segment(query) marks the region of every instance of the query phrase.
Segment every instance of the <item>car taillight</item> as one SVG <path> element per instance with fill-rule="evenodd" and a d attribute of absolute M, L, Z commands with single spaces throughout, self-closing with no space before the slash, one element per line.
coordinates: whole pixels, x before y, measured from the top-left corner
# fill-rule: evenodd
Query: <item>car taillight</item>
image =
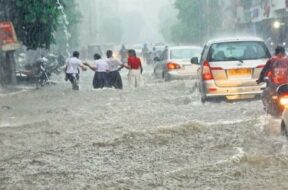
<path fill-rule="evenodd" d="M 175 63 L 167 63 L 167 65 L 166 65 L 168 70 L 173 70 L 182 68 L 179 66 L 181 65 L 179 65 Z"/>
<path fill-rule="evenodd" d="M 280 104 L 281 105 L 287 107 L 288 107 L 288 96 L 283 96 L 281 97 L 280 98 L 280 102 L 279 100 Z"/>
<path fill-rule="evenodd" d="M 211 71 L 210 66 L 208 61 L 204 61 L 203 65 L 202 78 L 204 80 L 213 80 L 213 76 Z"/>

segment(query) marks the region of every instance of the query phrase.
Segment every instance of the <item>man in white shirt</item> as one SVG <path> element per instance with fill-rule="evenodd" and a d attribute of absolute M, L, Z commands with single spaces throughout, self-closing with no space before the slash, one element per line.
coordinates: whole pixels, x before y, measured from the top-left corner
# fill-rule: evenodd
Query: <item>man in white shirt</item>
<path fill-rule="evenodd" d="M 107 61 L 109 68 L 109 72 L 107 74 L 107 84 L 109 88 L 113 87 L 117 89 L 123 89 L 123 86 L 121 76 L 119 72 L 124 66 L 120 61 L 114 58 L 113 59 L 113 54 L 112 50 L 107 50 L 106 54 L 107 56 Z"/>
<path fill-rule="evenodd" d="M 70 81 L 72 85 L 72 89 L 75 90 L 79 90 L 79 80 L 80 68 L 85 71 L 86 69 L 86 68 L 82 62 L 79 58 L 80 55 L 78 51 L 74 51 L 72 57 L 68 58 L 66 61 L 66 70 L 65 68 L 66 78 L 64 78 Z"/>
<path fill-rule="evenodd" d="M 85 65 L 89 67 L 91 70 L 95 71 L 95 74 L 93 80 L 93 87 L 96 89 L 103 88 L 107 86 L 107 72 L 109 71 L 109 67 L 107 61 L 103 59 L 102 59 L 100 55 L 96 53 L 94 56 L 94 63 L 92 64 L 85 63 Z"/>

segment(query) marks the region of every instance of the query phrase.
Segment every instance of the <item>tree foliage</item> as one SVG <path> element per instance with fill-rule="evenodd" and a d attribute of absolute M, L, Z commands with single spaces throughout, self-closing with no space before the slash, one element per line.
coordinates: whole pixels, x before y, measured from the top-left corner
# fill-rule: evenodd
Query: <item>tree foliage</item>
<path fill-rule="evenodd" d="M 79 31 L 80 33 L 79 25 L 80 21 L 81 23 L 82 16 L 80 12 L 77 8 L 78 6 L 75 0 L 61 0 L 62 4 L 64 8 L 65 14 L 67 15 L 68 27 L 68 31 L 71 37 L 69 38 L 68 42 L 71 48 L 72 47 L 77 47 L 79 44 Z M 63 53 L 65 52 L 66 48 L 67 39 L 66 39 L 64 29 L 64 21 L 62 16 L 60 20 L 58 18 L 59 24 L 57 28 L 57 32 L 55 33 L 55 37 L 56 45 L 58 50 L 56 51 Z"/>
<path fill-rule="evenodd" d="M 57 0 L 0 0 L 0 20 L 5 21 L 11 21 L 14 25 L 17 36 L 20 41 L 29 49 L 45 48 L 48 49 L 52 43 L 55 43 L 55 33 L 59 24 L 59 18 L 62 14 L 58 7 Z M 63 5 L 71 8 L 70 13 L 73 11 L 74 7 L 72 7 L 74 0 L 59 0 Z M 76 23 L 74 15 L 70 14 L 71 18 L 71 23 Z"/>
<path fill-rule="evenodd" d="M 178 11 L 178 19 L 176 23 L 172 26 L 171 31 L 171 35 L 172 41 L 177 42 L 192 43 L 190 42 L 199 43 L 206 39 L 206 37 L 214 34 L 221 29 L 221 11 L 220 7 L 219 0 L 176 0 L 175 6 Z"/>

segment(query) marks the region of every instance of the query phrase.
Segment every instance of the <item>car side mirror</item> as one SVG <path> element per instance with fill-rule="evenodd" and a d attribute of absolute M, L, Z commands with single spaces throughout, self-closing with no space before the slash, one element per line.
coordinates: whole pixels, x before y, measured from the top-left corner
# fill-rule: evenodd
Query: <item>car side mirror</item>
<path fill-rule="evenodd" d="M 193 57 L 191 60 L 191 64 L 197 64 L 198 66 L 199 62 L 198 57 Z"/>

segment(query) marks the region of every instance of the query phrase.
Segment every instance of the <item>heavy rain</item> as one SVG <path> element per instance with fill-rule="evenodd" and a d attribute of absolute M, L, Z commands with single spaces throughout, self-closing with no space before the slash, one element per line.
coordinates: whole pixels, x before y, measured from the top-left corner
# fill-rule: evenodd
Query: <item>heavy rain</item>
<path fill-rule="evenodd" d="M 288 186 L 288 146 L 287 142 L 288 118 L 288 78 L 286 50 L 288 23 L 288 2 L 284 0 L 104 0 L 55 0 L 45 1 L 23 0 L 0 0 L 0 190 L 81 189 L 194 189 L 261 190 L 265 189 L 286 190 Z"/>

